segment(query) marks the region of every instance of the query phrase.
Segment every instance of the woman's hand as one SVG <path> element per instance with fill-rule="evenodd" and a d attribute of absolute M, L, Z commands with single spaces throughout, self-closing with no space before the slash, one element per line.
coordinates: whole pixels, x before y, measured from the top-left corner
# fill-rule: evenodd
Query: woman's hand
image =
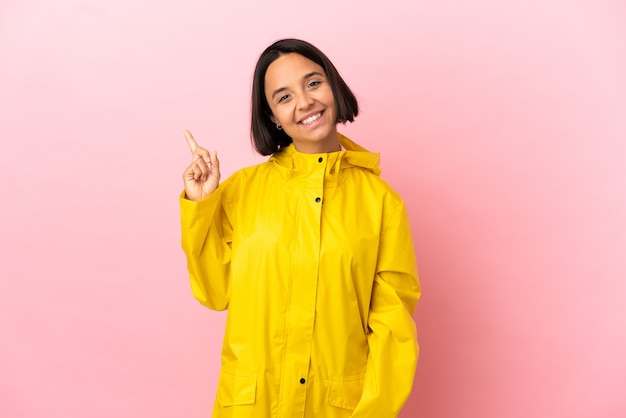
<path fill-rule="evenodd" d="M 211 194 L 218 188 L 220 178 L 219 165 L 216 151 L 210 152 L 199 146 L 189 131 L 185 130 L 184 134 L 192 153 L 192 162 L 184 171 L 183 176 L 186 198 L 193 201 L 199 201 Z"/>

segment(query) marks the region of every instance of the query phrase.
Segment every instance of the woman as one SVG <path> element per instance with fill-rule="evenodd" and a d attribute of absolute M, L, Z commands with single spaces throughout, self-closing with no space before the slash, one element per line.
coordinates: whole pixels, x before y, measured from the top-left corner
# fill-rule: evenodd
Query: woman
<path fill-rule="evenodd" d="M 182 244 L 187 257 L 193 295 L 203 304 L 214 310 L 229 309 L 222 353 L 222 365 L 213 417 L 366 417 L 379 418 L 396 417 L 410 392 L 419 350 L 412 315 L 420 292 L 407 213 L 401 198 L 379 177 L 379 155 L 371 153 L 337 132 L 337 123 L 352 122 L 359 112 L 356 99 L 327 57 L 313 45 L 300 40 L 284 39 L 268 47 L 260 57 L 255 70 L 252 92 L 252 139 L 258 153 L 271 156 L 266 163 L 242 169 L 221 184 L 217 155 L 199 147 L 189 132 L 184 132 L 194 158 L 183 174 L 185 190 L 181 196 Z"/>

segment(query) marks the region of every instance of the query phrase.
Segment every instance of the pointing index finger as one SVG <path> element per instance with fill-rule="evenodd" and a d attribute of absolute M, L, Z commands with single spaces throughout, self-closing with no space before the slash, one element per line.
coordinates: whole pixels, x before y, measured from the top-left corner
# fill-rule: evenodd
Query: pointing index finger
<path fill-rule="evenodd" d="M 198 147 L 197 143 L 190 132 L 188 130 L 184 130 L 184 135 L 187 142 L 192 153 L 193 154 L 197 148 Z"/>

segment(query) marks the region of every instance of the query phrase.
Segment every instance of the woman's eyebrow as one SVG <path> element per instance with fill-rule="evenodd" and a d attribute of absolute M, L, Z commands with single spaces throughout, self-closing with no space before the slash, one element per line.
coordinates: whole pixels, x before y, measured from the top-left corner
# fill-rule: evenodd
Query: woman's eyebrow
<path fill-rule="evenodd" d="M 280 88 L 279 88 L 273 91 L 272 96 L 270 97 L 274 98 L 274 96 L 283 91 L 287 90 L 287 88 L 286 87 L 282 87 Z"/>
<path fill-rule="evenodd" d="M 312 71 L 314 72 L 307 73 L 303 78 L 303 80 L 304 80 L 316 75 L 318 76 L 322 76 L 324 75 L 316 71 Z"/>
<path fill-rule="evenodd" d="M 323 78 L 323 74 L 319 72 L 315 71 L 308 73 L 303 76 L 302 79 L 305 80 L 314 76 L 322 76 Z M 285 87 L 280 87 L 272 92 L 272 96 L 270 97 L 274 98 L 274 96 L 283 91 L 284 91 L 288 89 Z"/>

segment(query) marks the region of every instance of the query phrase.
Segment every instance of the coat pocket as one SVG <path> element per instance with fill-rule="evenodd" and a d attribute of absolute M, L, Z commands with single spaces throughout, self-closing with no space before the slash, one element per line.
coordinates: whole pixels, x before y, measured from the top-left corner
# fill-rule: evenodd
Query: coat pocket
<path fill-rule="evenodd" d="M 362 375 L 350 376 L 335 378 L 330 378 L 328 382 L 329 383 L 327 397 L 327 403 L 332 406 L 353 410 L 361 399 L 365 376 L 363 373 Z"/>
<path fill-rule="evenodd" d="M 255 403 L 257 382 L 257 375 L 249 375 L 234 373 L 224 370 L 222 370 L 219 377 L 217 398 L 221 406 L 251 405 Z"/>

